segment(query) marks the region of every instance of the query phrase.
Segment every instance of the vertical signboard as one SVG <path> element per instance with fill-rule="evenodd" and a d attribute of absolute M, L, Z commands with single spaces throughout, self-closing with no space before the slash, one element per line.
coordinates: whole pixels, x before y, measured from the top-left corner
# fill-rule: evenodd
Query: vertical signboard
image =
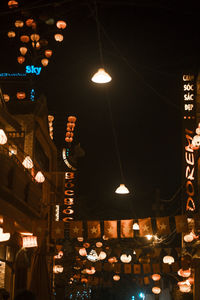
<path fill-rule="evenodd" d="M 183 209 L 187 212 L 194 212 L 196 209 L 197 185 L 197 171 L 196 158 L 195 160 L 196 154 L 196 148 L 193 143 L 193 138 L 195 134 L 196 124 L 196 85 L 195 76 L 192 74 L 184 74 L 183 77 L 183 118 L 184 140 L 184 176 L 183 178 L 184 182 L 183 205 Z"/>

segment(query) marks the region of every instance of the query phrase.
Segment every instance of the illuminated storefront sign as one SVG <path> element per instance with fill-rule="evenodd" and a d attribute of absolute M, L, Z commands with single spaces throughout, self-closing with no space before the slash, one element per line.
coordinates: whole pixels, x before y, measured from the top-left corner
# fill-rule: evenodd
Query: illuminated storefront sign
<path fill-rule="evenodd" d="M 75 193 L 74 189 L 75 185 L 74 183 L 75 177 L 75 173 L 73 172 L 66 172 L 65 175 L 65 194 L 63 210 L 62 209 L 63 217 L 63 221 L 66 222 L 73 219 L 74 209 L 73 211 L 72 206 L 74 203 L 74 199 Z"/>
<path fill-rule="evenodd" d="M 26 67 L 26 73 L 28 74 L 32 73 L 30 74 L 34 74 L 39 75 L 41 71 L 42 68 L 40 67 L 36 67 L 33 65 L 29 65 L 27 66 Z"/>
<path fill-rule="evenodd" d="M 184 201 L 186 204 L 186 211 L 195 211 L 196 207 L 195 203 L 196 201 L 196 171 L 195 160 L 196 162 L 195 156 L 196 158 L 195 148 L 192 142 L 193 140 L 195 126 L 196 120 L 196 108 L 195 93 L 196 89 L 195 84 L 195 79 L 194 75 L 187 74 L 183 76 L 183 98 L 184 104 L 183 102 L 184 114 L 184 167 L 185 171 L 184 178 Z"/>
<path fill-rule="evenodd" d="M 25 77 L 30 74 L 40 75 L 42 68 L 43 67 L 37 67 L 33 65 L 27 65 L 25 68 L 25 73 L 21 73 L 17 72 L 17 73 L 12 72 L 8 73 L 10 72 L 4 72 L 0 73 L 0 77 L 4 78 L 9 77 Z"/>

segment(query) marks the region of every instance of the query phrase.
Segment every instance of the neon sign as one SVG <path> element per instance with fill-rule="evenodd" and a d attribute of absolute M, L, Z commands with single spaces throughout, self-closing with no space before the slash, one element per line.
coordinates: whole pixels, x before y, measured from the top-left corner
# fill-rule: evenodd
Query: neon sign
<path fill-rule="evenodd" d="M 29 65 L 27 66 L 26 67 L 26 73 L 29 74 L 34 74 L 39 75 L 41 71 L 42 68 L 40 67 L 36 67 L 33 65 Z"/>

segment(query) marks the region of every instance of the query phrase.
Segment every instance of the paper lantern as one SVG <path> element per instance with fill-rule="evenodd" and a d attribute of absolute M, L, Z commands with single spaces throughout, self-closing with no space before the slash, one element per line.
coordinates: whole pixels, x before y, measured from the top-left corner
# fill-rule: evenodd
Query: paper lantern
<path fill-rule="evenodd" d="M 35 33 L 30 36 L 32 41 L 34 42 L 38 42 L 40 38 L 40 35 Z"/>
<path fill-rule="evenodd" d="M 29 36 L 25 35 L 22 35 L 20 38 L 21 41 L 25 43 L 28 43 L 30 39 Z"/>
<path fill-rule="evenodd" d="M 22 163 L 25 168 L 29 169 L 33 168 L 33 162 L 30 156 L 26 156 L 23 162 L 24 163 Z"/>
<path fill-rule="evenodd" d="M 7 143 L 7 137 L 3 129 L 0 129 L 0 145 L 3 145 Z"/>
<path fill-rule="evenodd" d="M 96 83 L 102 84 L 110 82 L 112 79 L 110 75 L 102 68 L 100 68 L 93 76 L 91 80 Z"/>
<path fill-rule="evenodd" d="M 36 182 L 41 183 L 43 183 L 45 180 L 45 178 L 41 171 L 38 171 L 35 177 Z"/>
<path fill-rule="evenodd" d="M 74 140 L 70 137 L 71 138 L 67 137 L 66 137 L 65 140 L 67 143 L 70 143 Z"/>
<path fill-rule="evenodd" d="M 16 35 L 14 31 L 9 31 L 8 34 L 9 39 L 10 38 L 14 38 Z"/>
<path fill-rule="evenodd" d="M 91 269 L 86 269 L 86 273 L 90 275 L 96 274 L 95 273 L 96 271 L 94 267 L 89 268 Z"/>
<path fill-rule="evenodd" d="M 160 274 L 154 274 L 153 273 L 152 278 L 154 281 L 159 281 L 161 277 Z"/>
<path fill-rule="evenodd" d="M 74 116 L 69 116 L 68 118 L 68 122 L 71 123 L 75 123 L 76 121 L 76 117 Z"/>
<path fill-rule="evenodd" d="M 47 58 L 43 58 L 41 61 L 42 65 L 45 67 L 48 65 L 49 61 Z"/>
<path fill-rule="evenodd" d="M 164 256 L 163 259 L 163 263 L 171 265 L 173 263 L 174 263 L 175 260 L 174 259 L 172 256 Z"/>
<path fill-rule="evenodd" d="M 57 274 L 62 273 L 64 268 L 63 267 L 62 265 L 54 265 L 53 270 L 54 273 Z"/>
<path fill-rule="evenodd" d="M 3 229 L 1 227 L 0 229 L 0 242 L 8 241 L 10 238 L 10 233 L 3 233 Z"/>
<path fill-rule="evenodd" d="M 117 263 L 118 261 L 116 257 L 110 257 L 108 260 L 109 263 L 114 264 L 112 263 Z"/>
<path fill-rule="evenodd" d="M 99 248 L 103 246 L 102 242 L 96 242 L 96 247 Z"/>
<path fill-rule="evenodd" d="M 82 237 L 77 237 L 77 239 L 79 242 L 83 242 L 84 238 Z"/>
<path fill-rule="evenodd" d="M 92 262 L 95 262 L 99 260 L 99 258 L 96 251 L 95 251 L 93 248 L 87 256 L 87 259 Z"/>
<path fill-rule="evenodd" d="M 59 251 L 57 255 L 54 256 L 54 259 L 61 259 L 63 256 L 63 251 Z"/>
<path fill-rule="evenodd" d="M 98 257 L 99 257 L 99 260 L 104 260 L 106 258 L 107 254 L 103 251 L 101 251 Z"/>
<path fill-rule="evenodd" d="M 191 269 L 187 269 L 185 270 L 181 269 L 178 271 L 178 275 L 185 278 L 189 277 L 191 274 Z"/>
<path fill-rule="evenodd" d="M 34 21 L 33 19 L 27 19 L 25 23 L 26 23 L 26 26 L 31 27 Z"/>
<path fill-rule="evenodd" d="M 37 43 L 33 42 L 32 43 L 32 47 L 35 48 L 37 49 L 35 50 L 39 50 L 41 46 L 40 42 L 35 42 Z"/>
<path fill-rule="evenodd" d="M 132 258 L 131 255 L 122 254 L 120 257 L 120 259 L 123 263 L 127 263 L 131 262 Z"/>
<path fill-rule="evenodd" d="M 25 47 L 20 47 L 20 52 L 22 55 L 26 55 L 27 51 L 27 48 Z"/>
<path fill-rule="evenodd" d="M 4 101 L 7 102 L 10 100 L 10 96 L 7 94 L 3 94 Z"/>
<path fill-rule="evenodd" d="M 88 242 L 84 243 L 83 245 L 85 248 L 89 248 L 90 247 L 90 243 L 86 243 Z"/>
<path fill-rule="evenodd" d="M 13 8 L 17 8 L 18 6 L 18 2 L 16 1 L 8 1 L 8 6 L 11 10 Z"/>
<path fill-rule="evenodd" d="M 52 56 L 52 50 L 48 49 L 46 50 L 45 51 L 45 55 L 48 59 L 49 58 Z"/>
<path fill-rule="evenodd" d="M 15 23 L 15 27 L 20 28 L 24 26 L 24 22 L 20 20 L 16 20 Z"/>
<path fill-rule="evenodd" d="M 113 278 L 114 281 L 119 281 L 120 280 L 120 276 L 118 275 L 114 275 Z"/>
<path fill-rule="evenodd" d="M 25 60 L 24 56 L 19 56 L 17 59 L 18 63 L 21 64 L 25 61 Z"/>
<path fill-rule="evenodd" d="M 152 290 L 153 293 L 156 294 L 160 294 L 161 290 L 159 287 L 153 287 Z"/>
<path fill-rule="evenodd" d="M 185 284 L 184 285 L 180 285 L 179 288 L 179 290 L 183 293 L 189 293 L 191 291 L 191 287 L 189 285 Z"/>
<path fill-rule="evenodd" d="M 57 42 L 62 42 L 64 38 L 62 34 L 55 34 L 54 37 Z"/>
<path fill-rule="evenodd" d="M 58 29 L 65 29 L 67 25 L 65 21 L 61 20 L 57 21 L 56 25 Z"/>
<path fill-rule="evenodd" d="M 17 98 L 20 100 L 25 99 L 26 95 L 25 92 L 17 92 Z"/>
<path fill-rule="evenodd" d="M 53 122 L 54 118 L 54 116 L 52 115 L 48 115 L 48 120 L 49 122 Z"/>
<path fill-rule="evenodd" d="M 80 248 L 79 251 L 79 255 L 83 256 L 87 256 L 87 252 L 85 248 Z"/>

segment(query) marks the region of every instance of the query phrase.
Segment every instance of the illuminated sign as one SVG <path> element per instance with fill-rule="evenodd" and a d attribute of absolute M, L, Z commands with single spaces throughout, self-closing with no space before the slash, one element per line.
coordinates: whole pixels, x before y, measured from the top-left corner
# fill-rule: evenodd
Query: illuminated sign
<path fill-rule="evenodd" d="M 0 73 L 0 77 L 4 78 L 7 77 L 25 77 L 29 74 L 34 74 L 38 76 L 39 75 L 40 75 L 42 67 L 37 67 L 33 65 L 27 65 L 25 68 L 25 73 L 18 73 L 10 72 L 12 73 L 4 72 Z"/>
<path fill-rule="evenodd" d="M 63 216 L 63 220 L 64 222 L 68 222 L 68 221 L 73 219 L 72 215 L 74 214 L 74 209 L 73 211 L 72 206 L 74 203 L 74 196 L 75 194 L 74 189 L 75 185 L 74 183 L 75 177 L 75 173 L 73 172 L 66 172 L 65 175 L 65 194 L 63 210 L 62 209 Z"/>
<path fill-rule="evenodd" d="M 37 236 L 26 236 L 28 237 L 23 237 L 22 240 L 22 247 L 25 248 L 29 248 L 36 247 L 38 246 L 37 241 Z"/>
<path fill-rule="evenodd" d="M 26 67 L 26 73 L 29 74 L 34 74 L 39 75 L 41 71 L 42 68 L 40 67 L 36 67 L 33 65 L 29 65 L 27 66 Z"/>

